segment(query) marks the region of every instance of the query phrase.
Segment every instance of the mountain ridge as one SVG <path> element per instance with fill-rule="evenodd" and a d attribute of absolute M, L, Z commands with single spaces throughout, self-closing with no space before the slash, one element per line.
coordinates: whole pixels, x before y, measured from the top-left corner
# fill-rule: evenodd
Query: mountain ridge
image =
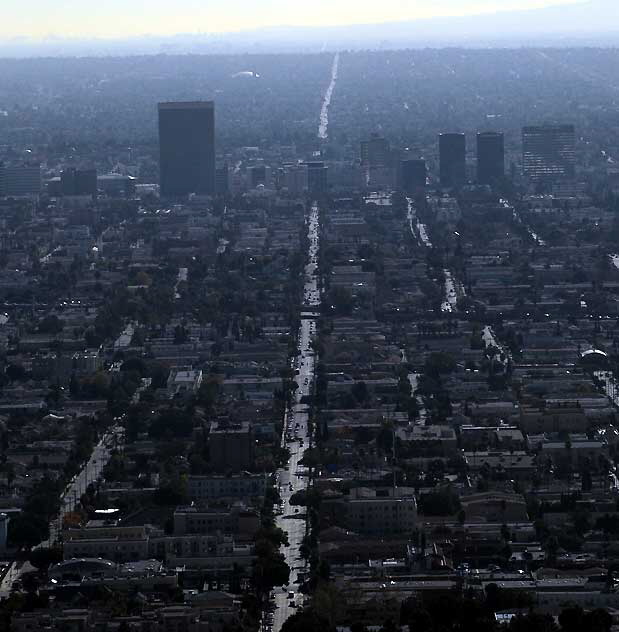
<path fill-rule="evenodd" d="M 312 52 L 343 49 L 383 49 L 459 46 L 472 47 L 559 46 L 619 46 L 619 3 L 615 0 L 584 0 L 574 4 L 558 5 L 537 9 L 501 11 L 467 16 L 438 17 L 372 24 L 352 24 L 344 26 L 274 26 L 236 32 L 163 35 L 145 35 L 128 38 L 88 39 L 53 37 L 41 40 L 17 38 L 0 43 L 0 56 L 8 57 L 157 54 L 166 53 L 225 53 Z"/>

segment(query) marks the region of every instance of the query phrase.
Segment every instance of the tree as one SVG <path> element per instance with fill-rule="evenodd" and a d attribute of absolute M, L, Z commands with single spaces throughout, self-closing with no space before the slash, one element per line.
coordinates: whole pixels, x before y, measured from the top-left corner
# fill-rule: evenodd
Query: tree
<path fill-rule="evenodd" d="M 328 620 L 313 609 L 307 609 L 296 612 L 286 620 L 281 629 L 281 632 L 336 632 L 335 626 L 329 624 Z"/>
<path fill-rule="evenodd" d="M 275 586 L 282 586 L 288 584 L 290 576 L 290 569 L 283 555 L 276 550 L 269 543 L 269 548 L 260 550 L 254 563 L 253 574 L 253 582 L 256 589 L 259 593 L 266 594 Z M 258 552 L 258 543 L 256 543 L 256 548 Z"/>
<path fill-rule="evenodd" d="M 509 627 L 509 632 L 558 632 L 558 627 L 555 623 L 553 617 L 550 615 L 543 615 L 532 612 L 525 615 L 517 615 L 512 618 Z"/>
<path fill-rule="evenodd" d="M 336 314 L 342 316 L 346 316 L 352 313 L 354 302 L 351 292 L 347 288 L 341 287 L 333 287 L 329 293 L 328 301 L 334 309 Z"/>
<path fill-rule="evenodd" d="M 424 371 L 433 377 L 437 377 L 442 374 L 452 373 L 456 367 L 456 362 L 454 358 L 451 354 L 442 352 L 432 352 L 427 358 L 425 364 Z"/>
<path fill-rule="evenodd" d="M 385 622 L 382 627 L 381 627 L 379 632 L 398 632 L 399 628 L 394 622 L 392 618 L 388 618 Z"/>
<path fill-rule="evenodd" d="M 49 533 L 48 524 L 44 517 L 24 511 L 9 522 L 8 533 L 8 540 L 15 546 L 20 547 L 32 547 L 47 538 Z"/>
<path fill-rule="evenodd" d="M 544 548 L 546 556 L 549 561 L 553 561 L 556 559 L 556 555 L 559 548 L 559 543 L 557 537 L 551 534 L 544 543 Z"/>
<path fill-rule="evenodd" d="M 558 618 L 559 623 L 563 632 L 580 632 L 583 628 L 584 610 L 579 606 L 571 606 L 562 610 Z"/>
<path fill-rule="evenodd" d="M 330 565 L 327 560 L 321 559 L 318 565 L 317 574 L 321 581 L 327 582 L 329 581 L 331 573 Z"/>
<path fill-rule="evenodd" d="M 193 430 L 194 425 L 192 416 L 190 411 L 174 408 L 168 408 L 152 421 L 149 431 L 150 436 L 157 439 L 163 439 L 168 433 L 177 438 L 190 436 Z"/>
<path fill-rule="evenodd" d="M 367 402 L 370 396 L 369 389 L 364 381 L 357 381 L 351 388 L 351 393 L 355 399 L 359 404 L 363 404 Z"/>
<path fill-rule="evenodd" d="M 38 329 L 40 333 L 56 335 L 60 333 L 64 328 L 64 322 L 55 315 L 48 315 L 41 320 L 38 325 Z"/>
<path fill-rule="evenodd" d="M 270 527 L 262 527 L 256 534 L 256 540 L 258 541 L 265 540 L 272 544 L 274 548 L 279 548 L 282 546 L 288 546 L 289 542 L 287 533 L 278 527 L 272 526 Z"/>
<path fill-rule="evenodd" d="M 417 632 L 431 632 L 433 628 L 433 621 L 431 616 L 427 609 L 415 598 L 409 598 L 402 602 L 400 614 L 400 621 L 401 625 L 408 625 L 410 630 Z"/>
<path fill-rule="evenodd" d="M 10 381 L 26 381 L 28 378 L 28 374 L 24 367 L 20 365 L 10 364 L 5 369 L 6 375 Z"/>
<path fill-rule="evenodd" d="M 612 625 L 612 617 L 606 610 L 599 608 L 589 612 L 584 616 L 583 623 L 583 629 L 589 632 L 610 632 Z"/>
<path fill-rule="evenodd" d="M 578 511 L 573 515 L 574 526 L 577 534 L 582 536 L 591 529 L 591 523 L 588 514 L 583 511 Z"/>
<path fill-rule="evenodd" d="M 177 325 L 174 331 L 174 339 L 173 341 L 175 345 L 183 344 L 187 342 L 189 338 L 186 328 L 182 325 Z"/>
<path fill-rule="evenodd" d="M 62 549 L 58 548 L 39 548 L 32 551 L 29 557 L 29 561 L 31 565 L 40 570 L 46 570 L 51 565 L 59 562 L 63 560 Z"/>
<path fill-rule="evenodd" d="M 460 508 L 460 503 L 456 494 L 449 490 L 441 490 L 435 492 L 425 493 L 421 495 L 419 503 L 421 512 L 425 515 L 442 516 L 454 515 Z"/>
<path fill-rule="evenodd" d="M 161 486 L 153 493 L 153 502 L 160 506 L 169 506 L 184 504 L 187 500 L 186 490 L 179 485 L 172 482 Z"/>

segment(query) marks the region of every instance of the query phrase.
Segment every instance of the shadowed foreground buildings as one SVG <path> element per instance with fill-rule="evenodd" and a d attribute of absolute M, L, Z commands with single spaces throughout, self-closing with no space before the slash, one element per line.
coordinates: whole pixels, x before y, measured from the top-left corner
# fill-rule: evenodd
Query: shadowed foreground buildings
<path fill-rule="evenodd" d="M 211 195 L 215 193 L 214 105 L 213 101 L 203 102 L 176 102 L 160 103 L 158 107 L 159 119 L 160 169 L 160 186 L 162 196 L 183 196 L 192 193 Z"/>

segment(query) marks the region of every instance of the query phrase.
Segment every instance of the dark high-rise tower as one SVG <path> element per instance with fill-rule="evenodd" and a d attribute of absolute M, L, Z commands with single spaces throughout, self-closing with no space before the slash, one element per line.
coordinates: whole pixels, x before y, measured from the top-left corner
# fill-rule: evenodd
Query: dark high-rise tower
<path fill-rule="evenodd" d="M 439 134 L 439 150 L 440 182 L 441 186 L 450 187 L 460 186 L 466 182 L 466 146 L 465 135 L 460 133 Z"/>
<path fill-rule="evenodd" d="M 324 162 L 319 162 L 316 161 L 307 163 L 307 186 L 309 194 L 318 194 L 318 195 L 326 193 L 328 188 L 328 175 L 327 168 L 324 164 Z"/>
<path fill-rule="evenodd" d="M 399 181 L 399 185 L 402 191 L 407 194 L 414 194 L 425 188 L 427 175 L 426 162 L 422 159 L 407 159 L 401 161 L 400 166 Z"/>
<path fill-rule="evenodd" d="M 376 134 L 372 134 L 371 139 L 361 142 L 361 161 L 364 166 L 369 167 L 387 167 L 390 161 L 390 146 L 388 141 Z"/>
<path fill-rule="evenodd" d="M 215 194 L 214 107 L 214 102 L 169 102 L 159 104 L 160 186 L 162 196 L 183 196 L 190 193 L 205 194 Z"/>
<path fill-rule="evenodd" d="M 505 175 L 504 166 L 504 134 L 496 132 L 482 132 L 477 134 L 477 181 L 481 184 L 492 184 L 502 179 Z"/>
<path fill-rule="evenodd" d="M 523 174 L 534 181 L 552 181 L 573 178 L 575 174 L 575 131 L 573 125 L 546 125 L 524 127 L 522 131 L 523 155 Z"/>
<path fill-rule="evenodd" d="M 61 191 L 63 195 L 95 195 L 97 192 L 97 173 L 96 169 L 83 169 L 67 168 L 61 174 Z"/>

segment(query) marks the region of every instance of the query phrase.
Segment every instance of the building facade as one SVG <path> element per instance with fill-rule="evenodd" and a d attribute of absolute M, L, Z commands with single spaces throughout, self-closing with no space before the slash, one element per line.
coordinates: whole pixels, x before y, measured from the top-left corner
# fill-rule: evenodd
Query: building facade
<path fill-rule="evenodd" d="M 307 186 L 309 194 L 320 195 L 326 193 L 328 188 L 328 179 L 327 175 L 328 171 L 323 162 L 309 162 L 307 165 Z"/>
<path fill-rule="evenodd" d="M 485 184 L 489 185 L 495 183 L 503 178 L 505 174 L 504 160 L 504 134 L 497 132 L 482 132 L 477 134 L 477 180 L 479 184 Z"/>
<path fill-rule="evenodd" d="M 439 135 L 439 159 L 440 181 L 441 186 L 446 187 L 455 187 L 463 185 L 466 181 L 466 144 L 465 135 L 460 133 L 447 133 Z"/>
<path fill-rule="evenodd" d="M 184 196 L 192 193 L 210 195 L 215 194 L 215 131 L 214 102 L 176 102 L 160 103 L 158 108 L 159 118 L 160 174 L 160 191 L 162 196 L 173 197 Z"/>
<path fill-rule="evenodd" d="M 25 164 L 4 164 L 0 163 L 0 196 L 18 197 L 22 196 L 39 195 L 42 189 L 41 167 L 39 163 Z"/>
<path fill-rule="evenodd" d="M 266 477 L 261 474 L 242 473 L 237 475 L 225 476 L 217 475 L 189 476 L 187 482 L 188 492 L 191 499 L 197 501 L 207 501 L 225 498 L 237 499 L 254 498 L 262 498 L 266 491 Z"/>
<path fill-rule="evenodd" d="M 575 172 L 575 130 L 573 125 L 546 125 L 524 127 L 522 131 L 523 163 L 523 175 L 533 181 L 551 181 L 574 178 Z"/>
<path fill-rule="evenodd" d="M 222 423 L 214 422 L 211 426 L 209 439 L 212 465 L 220 472 L 229 471 L 240 471 L 249 469 L 253 461 L 253 432 L 251 426 L 248 422 L 236 423 Z"/>
<path fill-rule="evenodd" d="M 411 195 L 424 190 L 426 186 L 427 174 L 427 169 L 425 160 L 419 159 L 407 159 L 400 162 L 399 183 L 399 188 L 405 193 Z"/>
<path fill-rule="evenodd" d="M 399 488 L 352 488 L 346 503 L 347 527 L 351 530 L 361 534 L 382 536 L 391 535 L 403 535 L 412 533 L 417 523 L 417 506 L 413 488 Z"/>

